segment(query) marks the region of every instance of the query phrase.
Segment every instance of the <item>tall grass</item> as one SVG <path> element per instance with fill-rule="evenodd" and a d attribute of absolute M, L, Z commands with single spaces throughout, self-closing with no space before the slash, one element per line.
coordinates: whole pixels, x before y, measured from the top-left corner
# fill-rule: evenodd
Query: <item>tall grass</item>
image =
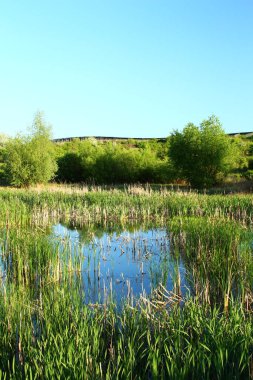
<path fill-rule="evenodd" d="M 45 225 L 54 220 L 71 221 L 75 224 L 82 225 L 88 222 L 117 222 L 131 220 L 146 221 L 150 220 L 157 221 L 164 221 L 174 216 L 192 216 L 225 217 L 246 224 L 252 223 L 253 217 L 253 197 L 249 195 L 207 195 L 194 193 L 172 192 L 163 190 L 154 192 L 150 188 L 141 190 L 137 187 L 123 190 L 113 189 L 107 190 L 97 189 L 90 191 L 86 189 L 82 192 L 78 189 L 71 192 L 59 189 L 58 191 L 29 190 L 1 189 L 0 194 L 0 222 L 15 225 L 36 224 Z"/>
<path fill-rule="evenodd" d="M 123 189 L 89 189 L 65 191 L 2 189 L 0 195 L 0 379 L 201 379 L 253 379 L 253 357 L 252 283 L 253 277 L 252 250 L 252 197 L 248 195 L 210 196 L 193 193 L 177 193 L 132 187 Z M 183 296 L 179 267 L 174 265 L 174 289 L 170 292 L 164 288 L 165 281 L 157 287 L 150 296 L 144 295 L 133 304 L 129 296 L 118 309 L 111 297 L 103 304 L 86 304 L 81 271 L 82 263 L 82 252 L 77 245 L 74 254 L 68 240 L 54 241 L 49 233 L 52 223 L 63 221 L 75 226 L 85 226 L 92 236 L 94 224 L 120 229 L 127 221 L 131 224 L 141 221 L 166 224 L 170 237 L 170 248 L 175 264 L 183 261 L 190 286 L 187 296 Z M 162 261 L 164 277 L 168 276 L 169 267 L 166 261 Z"/>
<path fill-rule="evenodd" d="M 238 303 L 232 303 L 226 313 L 217 307 L 202 306 L 197 298 L 185 299 L 183 307 L 170 296 L 165 294 L 167 303 L 154 300 L 140 303 L 139 307 L 125 306 L 119 315 L 113 305 L 102 308 L 90 307 L 83 304 L 80 297 L 80 289 L 77 285 L 70 290 L 66 286 L 56 286 L 54 290 L 47 288 L 42 294 L 40 301 L 33 300 L 23 288 L 11 288 L 1 297 L 0 304 L 1 321 L 0 326 L 1 339 L 0 344 L 0 358 L 1 366 L 0 373 L 2 378 L 29 378 L 50 379 L 54 378 L 97 379 L 193 379 L 250 379 L 251 374 L 253 326 L 252 314 L 244 311 Z"/>
<path fill-rule="evenodd" d="M 184 259 L 184 262 L 187 269 L 188 276 L 195 294 L 206 302 L 213 304 L 215 302 L 222 304 L 226 310 L 230 301 L 234 296 L 243 303 L 247 303 L 252 296 L 253 263 L 252 259 L 253 249 L 252 243 L 253 239 L 253 233 L 248 229 L 236 221 L 222 218 L 203 218 L 189 217 L 187 218 L 175 218 L 170 223 L 171 250 L 175 256 L 181 255 Z"/>

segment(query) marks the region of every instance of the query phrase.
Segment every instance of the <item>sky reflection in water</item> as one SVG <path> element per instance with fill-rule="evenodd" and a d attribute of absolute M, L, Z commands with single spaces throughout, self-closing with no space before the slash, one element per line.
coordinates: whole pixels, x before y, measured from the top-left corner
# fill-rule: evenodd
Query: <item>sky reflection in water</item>
<path fill-rule="evenodd" d="M 88 235 L 77 229 L 70 229 L 60 224 L 53 226 L 53 237 L 63 242 L 69 241 L 73 258 L 78 253 L 81 257 L 81 267 L 83 288 L 85 293 L 85 302 L 97 303 L 102 303 L 112 294 L 114 299 L 117 303 L 129 296 L 137 298 L 142 294 L 150 294 L 152 290 L 161 283 L 169 290 L 173 291 L 176 277 L 179 270 L 182 290 L 184 293 L 185 279 L 185 269 L 182 261 L 175 259 L 170 251 L 170 242 L 167 228 L 137 229 L 134 232 L 126 230 L 120 233 L 113 232 L 91 233 Z"/>

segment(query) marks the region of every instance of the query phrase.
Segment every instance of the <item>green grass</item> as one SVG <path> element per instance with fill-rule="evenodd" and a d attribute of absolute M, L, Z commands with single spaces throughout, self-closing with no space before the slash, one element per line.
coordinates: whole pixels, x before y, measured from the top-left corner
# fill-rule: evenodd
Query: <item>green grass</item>
<path fill-rule="evenodd" d="M 183 307 L 176 302 L 171 306 L 156 306 L 154 300 L 134 308 L 126 305 L 120 313 L 111 305 L 105 308 L 91 307 L 82 304 L 78 287 L 67 288 L 57 286 L 54 291 L 45 288 L 38 302 L 28 296 L 24 288 L 10 289 L 1 298 L 0 306 L 1 320 L 0 326 L 1 340 L 0 347 L 1 375 L 10 378 L 37 378 L 50 379 L 54 378 L 121 379 L 198 379 L 245 379 L 250 378 L 250 369 L 253 333 L 252 314 L 244 311 L 240 305 L 235 302 L 230 305 L 229 309 L 225 312 L 216 307 L 201 304 L 197 298 L 185 299 Z"/>
<path fill-rule="evenodd" d="M 14 225 L 37 224 L 45 225 L 54 220 L 71 221 L 76 224 L 82 225 L 88 222 L 116 222 L 133 220 L 144 221 L 164 221 L 174 216 L 192 216 L 225 217 L 234 220 L 238 220 L 242 223 L 251 223 L 253 219 L 253 197 L 249 195 L 207 195 L 194 193 L 170 192 L 165 190 L 153 191 L 149 188 L 147 190 L 137 187 L 131 187 L 124 190 L 113 189 L 104 191 L 99 188 L 92 191 L 80 190 L 66 191 L 60 188 L 53 191 L 45 190 L 28 190 L 0 189 L 0 222 Z"/>
<path fill-rule="evenodd" d="M 253 375 L 253 335 L 252 292 L 253 274 L 252 251 L 252 195 L 209 195 L 162 191 L 132 187 L 125 189 L 102 189 L 40 190 L 30 190 L 0 189 L 0 353 L 0 379 L 179 379 L 251 379 Z M 104 305 L 84 305 L 84 292 L 81 272 L 81 250 L 73 257 L 68 241 L 57 244 L 48 234 L 51 225 L 60 221 L 76 226 L 85 226 L 85 232 L 94 231 L 96 227 L 121 230 L 126 222 L 131 225 L 141 222 L 167 225 L 170 234 L 171 250 L 175 263 L 184 262 L 190 287 L 187 297 L 182 297 L 179 271 L 175 264 L 175 284 L 173 292 L 169 292 L 160 284 L 149 297 L 141 297 L 134 305 L 128 300 L 118 309 L 112 299 Z"/>

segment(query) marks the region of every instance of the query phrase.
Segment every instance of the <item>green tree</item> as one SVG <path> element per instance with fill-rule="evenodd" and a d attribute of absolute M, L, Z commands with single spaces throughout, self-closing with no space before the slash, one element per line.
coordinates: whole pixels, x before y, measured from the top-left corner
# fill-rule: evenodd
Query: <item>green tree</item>
<path fill-rule="evenodd" d="M 50 139 L 51 135 L 51 127 L 45 123 L 42 112 L 38 112 L 35 116 L 31 127 L 29 131 L 28 135 L 18 135 L 14 138 L 9 140 L 6 144 L 4 157 L 6 178 L 7 178 L 9 184 L 20 187 L 24 186 L 25 187 L 39 183 L 45 183 L 53 178 L 57 168 L 54 151 L 54 146 Z"/>
<path fill-rule="evenodd" d="M 0 134 L 0 185 L 6 185 L 5 170 L 5 165 L 4 161 L 5 153 L 5 146 L 9 139 L 9 137 L 8 136 L 4 134 Z"/>
<path fill-rule="evenodd" d="M 57 162 L 58 166 L 57 177 L 57 181 L 71 183 L 77 183 L 82 181 L 83 179 L 83 169 L 81 161 L 80 155 L 74 152 L 67 152 L 62 156 L 58 158 Z"/>
<path fill-rule="evenodd" d="M 183 132 L 175 131 L 170 138 L 169 156 L 175 168 L 178 172 L 178 176 L 187 180 L 194 187 L 198 188 L 209 187 L 222 179 L 236 163 L 233 157 L 235 157 L 235 146 L 223 130 L 219 120 L 216 116 L 212 116 L 202 122 L 199 127 L 191 123 L 184 128 Z"/>

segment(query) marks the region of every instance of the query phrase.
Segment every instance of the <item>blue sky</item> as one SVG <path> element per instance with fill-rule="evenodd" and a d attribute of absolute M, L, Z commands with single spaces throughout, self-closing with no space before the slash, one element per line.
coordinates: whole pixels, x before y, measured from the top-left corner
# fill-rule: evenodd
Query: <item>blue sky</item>
<path fill-rule="evenodd" d="M 189 122 L 199 123 L 213 113 L 219 117 L 226 132 L 252 131 L 253 87 L 253 0 L 131 0 L 45 0 L 41 1 L 27 0 L 0 1 L 0 45 L 1 49 L 0 70 L 1 101 L 0 106 L 0 132 L 13 135 L 30 125 L 36 110 L 45 111 L 46 120 L 52 125 L 54 137 L 83 136 L 167 137 L 174 129 L 181 129 Z"/>

